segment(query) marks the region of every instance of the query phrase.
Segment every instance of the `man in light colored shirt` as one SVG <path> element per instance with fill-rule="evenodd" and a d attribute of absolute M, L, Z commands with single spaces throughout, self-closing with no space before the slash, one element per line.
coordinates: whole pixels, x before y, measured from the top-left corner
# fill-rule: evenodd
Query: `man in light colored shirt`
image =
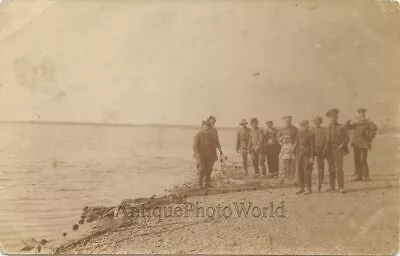
<path fill-rule="evenodd" d="M 280 171 L 280 182 L 283 183 L 285 178 L 286 179 L 293 179 L 294 177 L 293 168 L 295 156 L 294 158 L 294 145 L 292 144 L 289 136 L 283 136 L 282 138 L 282 142 L 280 150 L 279 157 L 280 165 L 279 163 Z"/>
<path fill-rule="evenodd" d="M 242 163 L 246 176 L 248 173 L 248 162 L 247 164 L 248 156 L 248 147 L 250 136 L 250 130 L 247 126 L 248 123 L 244 118 L 240 123 L 241 128 L 239 130 L 237 134 L 236 147 L 236 149 L 237 153 L 241 155 L 242 159 Z"/>

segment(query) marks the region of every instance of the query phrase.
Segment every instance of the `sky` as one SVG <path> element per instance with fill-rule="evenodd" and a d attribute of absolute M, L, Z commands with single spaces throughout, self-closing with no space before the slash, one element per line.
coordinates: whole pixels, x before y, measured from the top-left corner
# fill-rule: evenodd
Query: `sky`
<path fill-rule="evenodd" d="M 367 107 L 369 116 L 378 123 L 399 124 L 400 100 L 400 11 L 384 1 L 355 0 L 319 1 L 315 0 L 297 1 L 260 0 L 244 1 L 211 0 L 167 1 L 114 1 L 98 0 L 94 1 L 8 0 L 0 6 L 0 121 L 64 121 L 68 122 L 197 124 L 208 115 L 216 116 L 220 125 L 235 127 L 242 118 L 258 117 L 261 121 L 272 120 L 279 124 L 283 115 L 292 115 L 296 121 L 322 115 L 330 108 L 340 108 L 342 120 L 354 117 L 358 107 Z"/>

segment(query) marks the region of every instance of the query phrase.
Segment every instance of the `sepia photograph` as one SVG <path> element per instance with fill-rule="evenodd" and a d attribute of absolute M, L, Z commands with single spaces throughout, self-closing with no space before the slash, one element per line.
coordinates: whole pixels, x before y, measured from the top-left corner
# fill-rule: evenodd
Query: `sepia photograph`
<path fill-rule="evenodd" d="M 21 254 L 93 254 L 316 255 L 400 255 L 400 0 L 0 0 L 0 255 Z"/>

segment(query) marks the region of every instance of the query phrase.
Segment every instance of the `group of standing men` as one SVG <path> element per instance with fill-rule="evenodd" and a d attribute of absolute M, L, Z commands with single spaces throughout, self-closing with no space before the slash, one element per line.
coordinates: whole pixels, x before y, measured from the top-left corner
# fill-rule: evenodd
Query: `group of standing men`
<path fill-rule="evenodd" d="M 350 120 L 344 125 L 338 123 L 339 109 L 331 109 L 326 114 L 329 120 L 328 128 L 322 127 L 323 118 L 318 116 L 313 119 L 314 127 L 310 128 L 308 119 L 301 121 L 298 128 L 293 125 L 291 116 L 284 116 L 285 126 L 279 130 L 273 127 L 272 121 L 267 121 L 265 129 L 259 128 L 257 118 L 250 119 L 251 128 L 247 128 L 247 120 L 242 120 L 240 129 L 237 134 L 236 150 L 242 155 L 243 167 L 247 175 L 248 171 L 247 157 L 250 155 L 256 178 L 260 176 L 260 169 L 263 176 L 267 178 L 273 178 L 280 177 L 282 182 L 286 179 L 292 179 L 297 171 L 297 179 L 300 189 L 297 194 L 310 194 L 312 185 L 311 177 L 314 161 L 318 170 L 318 191 L 320 191 L 324 180 L 325 161 L 329 162 L 329 191 L 336 191 L 336 180 L 340 192 L 344 193 L 344 182 L 343 157 L 349 152 L 348 147 L 350 139 L 348 130 L 353 129 L 354 131 L 351 146 L 353 147 L 355 168 L 354 181 L 370 180 L 367 158 L 371 143 L 377 132 L 377 126 L 370 120 L 366 118 L 366 109 L 360 108 L 358 112 L 358 117 L 354 120 Z M 268 176 L 266 170 L 265 159 L 268 164 Z"/>
<path fill-rule="evenodd" d="M 348 145 L 350 141 L 349 130 L 354 130 L 351 144 L 353 148 L 355 168 L 353 181 L 369 181 L 368 152 L 371 147 L 371 143 L 377 132 L 377 127 L 370 119 L 366 118 L 366 109 L 360 108 L 358 112 L 358 117 L 354 120 L 350 120 L 345 124 L 339 124 L 339 109 L 332 109 L 326 112 L 330 124 L 326 127 L 322 127 L 323 118 L 318 116 L 313 119 L 314 126 L 310 128 L 308 119 L 301 121 L 298 128 L 292 124 L 292 116 L 282 117 L 285 123 L 282 129 L 275 128 L 272 121 L 266 121 L 266 128 L 260 128 L 258 120 L 254 117 L 250 121 L 250 128 L 247 127 L 248 123 L 244 118 L 240 123 L 241 127 L 237 134 L 236 145 L 236 151 L 241 154 L 244 173 L 248 175 L 248 154 L 250 156 L 256 179 L 262 176 L 268 178 L 280 178 L 280 183 L 287 179 L 293 179 L 297 171 L 297 182 L 300 188 L 298 194 L 310 194 L 312 190 L 311 174 L 315 161 L 318 171 L 318 190 L 320 192 L 324 179 L 325 160 L 328 164 L 329 176 L 329 191 L 335 191 L 337 180 L 339 192 L 344 193 L 344 182 L 343 157 L 349 152 Z M 202 186 L 204 180 L 206 186 L 210 186 L 210 179 L 213 166 L 218 158 L 216 148 L 223 155 L 217 132 L 214 126 L 216 121 L 215 117 L 211 116 L 201 124 L 203 129 L 196 134 L 193 148 L 199 173 L 199 185 Z"/>

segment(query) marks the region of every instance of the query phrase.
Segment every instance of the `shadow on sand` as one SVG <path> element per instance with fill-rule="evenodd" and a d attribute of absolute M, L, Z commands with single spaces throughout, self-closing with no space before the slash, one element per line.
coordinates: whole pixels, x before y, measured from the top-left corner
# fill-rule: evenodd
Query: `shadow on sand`
<path fill-rule="evenodd" d="M 398 189 L 400 188 L 400 184 L 394 185 L 388 184 L 390 185 L 379 186 L 369 187 L 351 188 L 346 190 L 347 193 L 364 192 L 369 192 L 386 189 Z"/>

